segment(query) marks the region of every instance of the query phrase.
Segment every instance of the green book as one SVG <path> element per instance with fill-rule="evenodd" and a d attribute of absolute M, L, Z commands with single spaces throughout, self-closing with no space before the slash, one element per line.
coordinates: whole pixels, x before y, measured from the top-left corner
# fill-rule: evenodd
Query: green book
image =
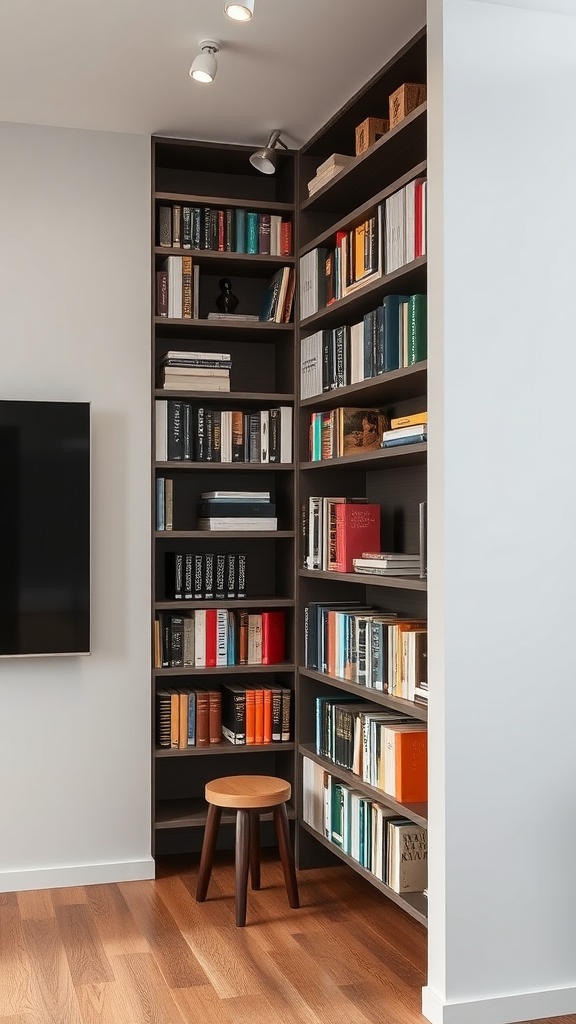
<path fill-rule="evenodd" d="M 417 294 L 409 296 L 408 305 L 408 365 L 413 365 L 427 358 L 427 295 Z"/>

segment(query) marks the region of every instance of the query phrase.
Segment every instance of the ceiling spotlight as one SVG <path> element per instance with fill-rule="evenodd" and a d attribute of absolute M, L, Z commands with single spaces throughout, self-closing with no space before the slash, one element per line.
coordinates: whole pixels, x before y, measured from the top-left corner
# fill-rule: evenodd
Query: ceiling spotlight
<path fill-rule="evenodd" d="M 265 174 L 275 174 L 278 155 L 275 151 L 275 146 L 280 146 L 285 149 L 289 149 L 280 138 L 281 130 L 273 130 L 270 135 L 267 146 L 254 152 L 249 159 L 253 167 Z"/>
<path fill-rule="evenodd" d="M 200 52 L 194 59 L 190 68 L 189 75 L 196 81 L 203 83 L 209 83 L 213 81 L 217 72 L 217 61 L 214 55 L 219 52 L 220 48 L 219 44 L 213 40 L 203 40 L 199 45 Z"/>
<path fill-rule="evenodd" d="M 224 7 L 225 14 L 230 18 L 237 21 L 250 21 L 254 12 L 255 0 L 244 0 L 244 2 L 231 2 L 231 0 L 226 0 Z"/>

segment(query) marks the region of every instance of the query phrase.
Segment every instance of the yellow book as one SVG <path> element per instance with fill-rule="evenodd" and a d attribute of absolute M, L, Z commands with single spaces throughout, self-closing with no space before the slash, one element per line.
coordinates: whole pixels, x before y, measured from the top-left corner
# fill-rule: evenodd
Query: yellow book
<path fill-rule="evenodd" d="M 354 273 L 356 282 L 365 276 L 366 271 L 365 264 L 365 239 L 367 223 L 363 222 L 354 229 L 355 250 L 354 267 Z"/>
<path fill-rule="evenodd" d="M 422 424 L 427 425 L 427 411 L 420 412 L 391 419 L 390 425 L 390 429 L 394 429 L 414 425 Z"/>

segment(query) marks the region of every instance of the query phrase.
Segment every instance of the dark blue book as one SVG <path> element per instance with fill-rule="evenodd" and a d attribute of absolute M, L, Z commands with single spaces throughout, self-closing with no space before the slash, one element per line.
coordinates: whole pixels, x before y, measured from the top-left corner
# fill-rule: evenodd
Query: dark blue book
<path fill-rule="evenodd" d="M 409 296 L 403 295 L 389 295 L 384 298 L 383 308 L 384 319 L 383 328 L 384 367 L 382 372 L 389 372 L 402 367 L 402 361 L 400 349 L 401 341 L 400 318 L 400 304 L 408 301 Z"/>

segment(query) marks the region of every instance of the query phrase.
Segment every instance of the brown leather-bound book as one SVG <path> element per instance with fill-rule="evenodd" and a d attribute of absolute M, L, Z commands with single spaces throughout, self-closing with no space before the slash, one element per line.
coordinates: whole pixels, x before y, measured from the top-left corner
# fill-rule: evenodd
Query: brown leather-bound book
<path fill-rule="evenodd" d="M 168 271 L 158 271 L 156 274 L 156 302 L 157 316 L 162 317 L 168 317 Z"/>
<path fill-rule="evenodd" d="M 222 738 L 221 692 L 217 690 L 211 690 L 208 692 L 209 700 L 209 740 L 210 744 L 220 743 Z"/>
<path fill-rule="evenodd" d="M 239 664 L 248 664 L 248 639 L 249 613 L 246 611 L 241 611 L 239 615 L 239 628 L 238 632 L 239 640 Z"/>
<path fill-rule="evenodd" d="M 281 223 L 280 236 L 280 255 L 285 256 L 292 256 L 292 222 L 288 220 L 283 220 Z"/>
<path fill-rule="evenodd" d="M 210 743 L 210 709 L 209 704 L 210 700 L 208 691 L 199 689 L 195 690 L 196 698 L 196 747 L 208 746 Z"/>

